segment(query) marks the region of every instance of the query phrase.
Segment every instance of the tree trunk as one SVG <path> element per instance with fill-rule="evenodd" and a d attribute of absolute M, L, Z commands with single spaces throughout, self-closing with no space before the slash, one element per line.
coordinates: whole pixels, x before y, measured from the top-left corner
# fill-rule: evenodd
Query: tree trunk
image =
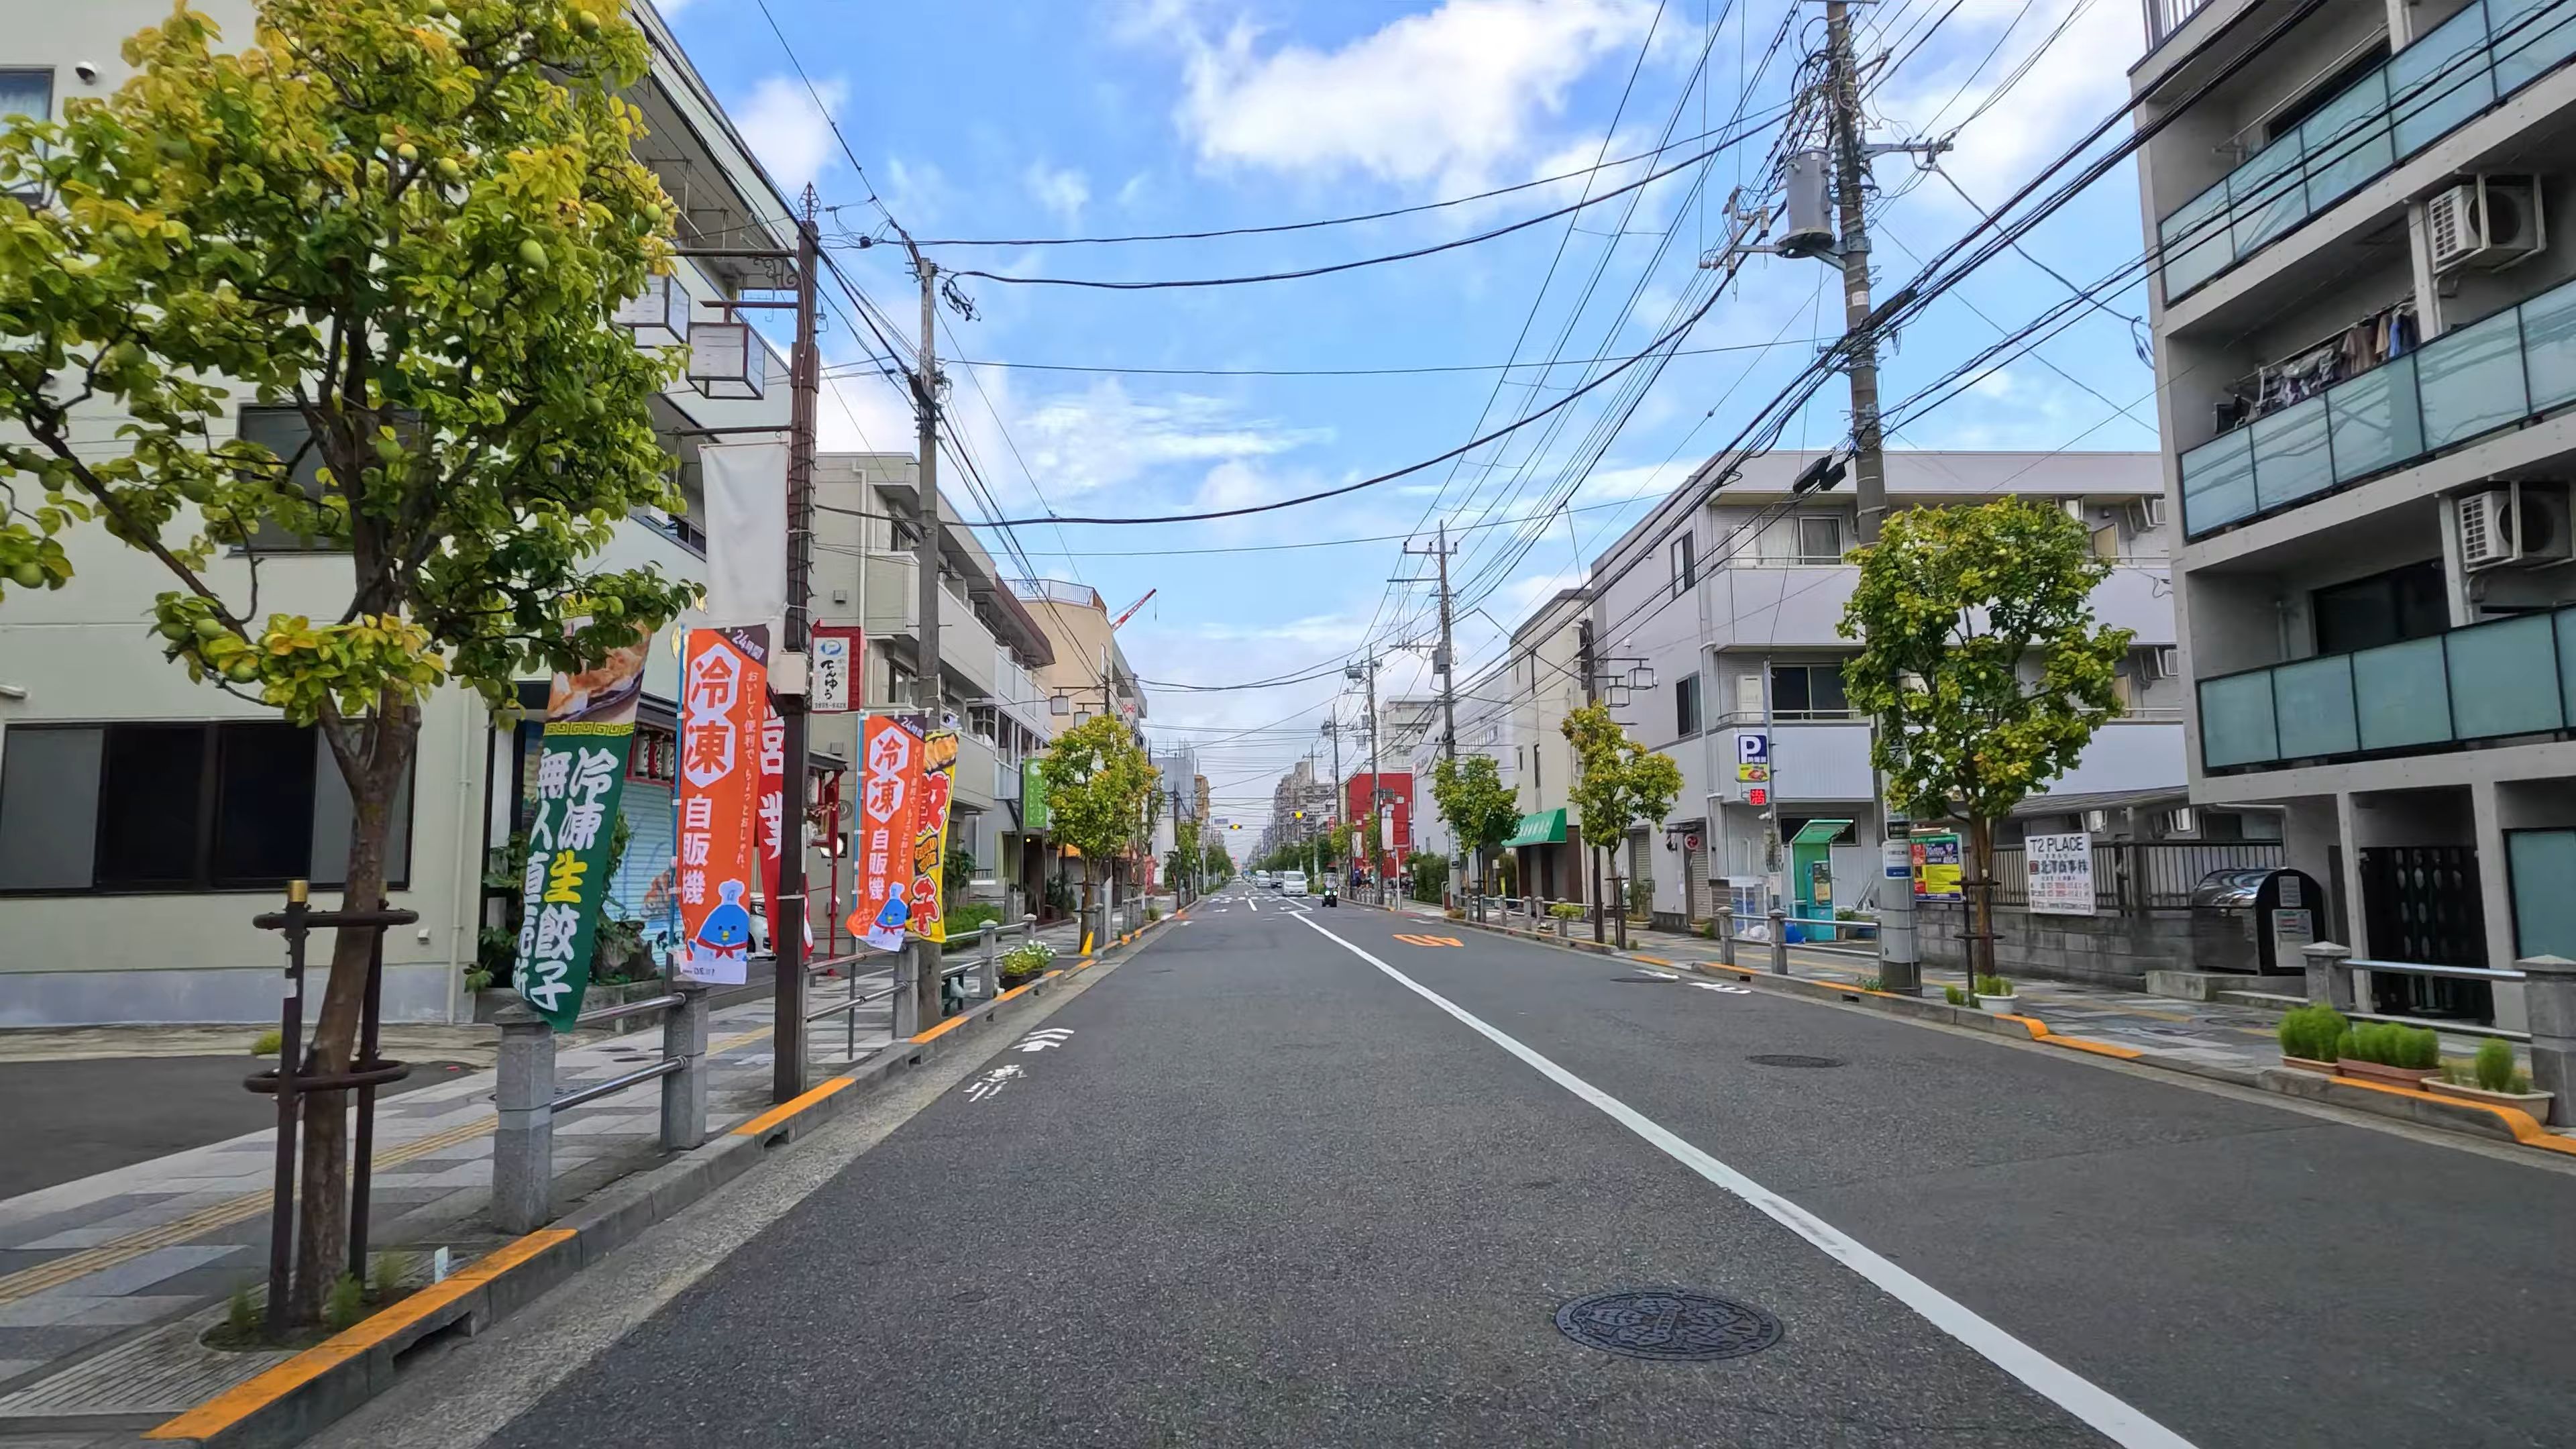
<path fill-rule="evenodd" d="M 1969 822 L 1969 855 L 1972 873 L 1970 889 L 1971 935 L 1968 958 L 1970 975 L 1969 991 L 1972 997 L 1979 978 L 1995 975 L 1993 912 L 1993 851 L 1991 822 L 1982 818 L 1971 818 Z"/>
<path fill-rule="evenodd" d="M 1592 914 L 1593 939 L 1596 944 L 1602 944 L 1605 938 L 1605 926 L 1601 886 L 1602 876 L 1602 854 L 1599 845 L 1587 842 L 1587 851 L 1591 858 Z"/>
<path fill-rule="evenodd" d="M 364 1268 L 347 1262 L 349 1195 L 348 1092 L 324 1091 L 301 1096 L 301 1153 L 295 1262 L 287 1308 L 289 1321 L 300 1326 L 319 1322 L 328 1293 L 343 1273 Z M 350 727 L 360 738 L 352 751 L 334 750 L 353 802 L 341 910 L 373 910 L 384 901 L 385 851 L 394 798 L 416 744 L 419 717 L 413 708 L 379 709 L 378 715 Z M 329 972 L 304 1073 L 333 1074 L 347 1072 L 353 1059 L 364 1003 L 366 980 L 377 932 L 373 927 L 343 927 L 336 929 Z"/>

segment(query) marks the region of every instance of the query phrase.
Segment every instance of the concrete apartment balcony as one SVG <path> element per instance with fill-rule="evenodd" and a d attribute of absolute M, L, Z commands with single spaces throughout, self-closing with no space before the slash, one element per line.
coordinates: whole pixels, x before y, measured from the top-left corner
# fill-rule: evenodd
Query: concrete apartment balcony
<path fill-rule="evenodd" d="M 1783 802 L 1864 802 L 1876 798 L 1876 784 L 1870 760 L 1871 722 L 1857 715 L 1838 718 L 1772 722 L 1773 796 Z M 2149 713 L 2106 723 L 2067 774 L 2047 787 L 2052 794 L 2177 788 L 2185 779 L 2183 723 L 2170 715 Z M 1759 717 L 1734 717 L 1718 725 L 1720 732 L 1760 728 Z M 1734 799 L 1732 785 L 1720 789 Z"/>
<path fill-rule="evenodd" d="M 2329 98 L 2303 121 L 2165 215 L 2156 228 L 2162 255 L 2163 329 L 2186 333 L 2273 308 L 2320 276 L 2347 268 L 2350 249 L 2403 214 L 2405 204 L 2459 173 L 2544 169 L 2566 155 L 2564 114 L 2576 100 L 2576 73 L 2562 68 L 2576 53 L 2576 0 L 2474 0 Z"/>
<path fill-rule="evenodd" d="M 2202 772 L 2239 773 L 2457 750 L 2518 740 L 2541 742 L 2565 738 L 2576 720 L 2576 606 L 2481 623 L 2357 652 L 2311 657 L 2197 681 Z"/>
<path fill-rule="evenodd" d="M 974 616 L 972 604 L 951 589 L 944 592 L 940 607 L 942 667 L 961 692 L 978 697 L 998 697 L 997 660 L 1005 654 L 989 629 Z M 864 592 L 865 628 L 872 637 L 903 640 L 916 645 L 919 638 L 919 600 L 916 585 L 917 567 L 910 555 L 872 552 L 868 555 Z"/>
<path fill-rule="evenodd" d="M 1849 649 L 1853 644 L 1839 633 L 1839 625 L 1858 576 L 1857 567 L 1835 563 L 1807 565 L 1731 565 L 1712 574 L 1701 586 L 1709 592 L 1707 643 L 1717 649 Z M 2159 556 L 2122 560 L 2092 596 L 2098 622 L 2131 630 L 2137 647 L 2170 645 L 2177 641 L 2166 560 Z"/>

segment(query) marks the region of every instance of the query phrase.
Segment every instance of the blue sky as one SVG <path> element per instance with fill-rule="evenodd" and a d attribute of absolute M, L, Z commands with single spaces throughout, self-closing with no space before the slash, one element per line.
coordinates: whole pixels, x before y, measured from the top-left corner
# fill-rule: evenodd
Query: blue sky
<path fill-rule="evenodd" d="M 865 174 L 846 159 L 755 0 L 658 0 L 700 68 L 782 185 L 815 184 L 839 231 L 882 233 L 872 194 L 918 238 L 1026 238 L 1248 227 L 1417 205 L 1594 166 L 1777 108 L 1801 52 L 1822 40 L 1821 6 L 1802 6 L 1781 55 L 1756 75 L 1785 14 L 1782 0 L 998 0 L 904 7 L 845 0 L 766 0 Z M 1757 258 L 1690 333 L 1677 357 L 1585 470 L 1577 446 L 1609 410 L 1616 384 L 1469 458 L 1333 501 L 1218 524 L 1017 529 L 1039 570 L 1091 584 L 1116 607 L 1158 588 L 1121 643 L 1146 679 L 1216 684 L 1263 678 L 1426 637 L 1430 590 L 1386 583 L 1407 568 L 1399 540 L 1278 549 L 1539 513 L 1538 524 L 1470 530 L 1460 546 L 1462 673 L 1494 654 L 1499 637 L 1752 415 L 1840 325 L 1839 291 L 1820 262 Z M 1302 281 L 1202 289 L 1095 291 L 965 279 L 979 316 L 944 314 L 943 352 L 988 361 L 1133 368 L 1388 369 L 1629 355 L 1668 328 L 1732 186 L 1759 200 L 1773 129 L 1699 166 L 1563 220 L 1433 256 Z M 1007 513 L 1136 515 L 1268 501 L 1377 474 L 1449 450 L 1490 429 L 1585 378 L 1580 363 L 1549 370 L 1326 377 L 1196 376 L 957 366 L 951 417 Z M 1961 130 L 1944 168 L 1978 203 L 1994 206 L 2123 98 L 2143 27 L 2129 0 L 1963 0 L 1952 10 L 1931 0 L 1889 0 L 1865 10 L 1862 52 L 1892 51 L 1867 97 L 1876 141 Z M 2034 354 L 2011 360 L 1891 439 L 1892 447 L 2153 448 L 2150 378 L 2124 322 L 2098 312 Z M 1237 275 L 1320 265 L 1448 240 L 1570 204 L 1581 177 L 1460 206 L 1282 236 L 1084 247 L 930 246 L 942 265 L 1014 276 L 1142 280 Z M 1200 742 L 1222 814 L 1258 821 L 1275 773 L 1314 744 L 1339 682 L 1227 693 L 1152 692 L 1150 727 Z M 1883 365 L 1884 395 L 1901 399 L 2067 294 L 2063 284 L 2007 254 L 1904 330 Z M 1876 264 L 1882 298 L 1976 219 L 1949 185 L 1892 156 L 1877 162 Z M 2141 250 L 2135 181 L 2125 163 L 2031 235 L 2030 253 L 2088 286 Z M 910 450 L 908 404 L 882 380 L 851 375 L 822 410 L 825 446 Z M 907 327 L 917 312 L 898 249 L 842 252 L 845 270 Z M 1839 380 L 1784 435 L 1784 445 L 1829 446 L 1848 424 Z M 1700 143 L 1589 178 L 1596 194 L 1698 151 Z M 1422 684 L 1422 655 L 1392 652 L 1381 694 Z M 854 339 L 835 331 L 829 361 L 857 361 Z M 2104 300 L 2143 316 L 2136 287 Z"/>

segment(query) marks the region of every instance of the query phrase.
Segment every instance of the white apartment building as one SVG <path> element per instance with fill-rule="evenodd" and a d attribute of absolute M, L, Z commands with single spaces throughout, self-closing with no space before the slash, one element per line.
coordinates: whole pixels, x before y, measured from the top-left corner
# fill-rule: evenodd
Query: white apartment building
<path fill-rule="evenodd" d="M 2576 567 L 2570 561 L 2570 481 L 2576 466 L 2576 69 L 2576 5 L 2564 0 L 2330 0 L 2302 14 L 2258 59 L 2191 96 L 2296 9 L 2286 0 L 2148 0 L 2151 49 L 2131 73 L 2141 121 L 2170 122 L 2142 151 L 2139 175 L 2147 235 L 2162 251 L 2150 285 L 2183 663 L 2192 682 L 2187 759 L 2193 800 L 2282 805 L 2289 861 L 2328 886 L 2319 928 L 2366 959 L 2494 968 L 2543 951 L 2576 957 Z M 2514 1019 L 2520 1004 L 2484 982 L 2377 976 L 2380 1009 Z"/>
<path fill-rule="evenodd" d="M 1837 629 L 1859 572 L 1842 559 L 1857 543 L 1854 503 L 1847 487 L 1794 497 L 1790 484 L 1820 453 L 1788 451 L 1705 465 L 1592 562 L 1589 625 L 1597 688 L 1636 741 L 1673 756 L 1685 779 L 1669 820 L 1629 834 L 1624 874 L 1654 881 L 1654 913 L 1680 922 L 1708 920 L 1721 903 L 1756 912 L 1775 902 L 1800 915 L 1868 905 L 1885 823 L 1870 757 L 1871 722 L 1846 704 L 1840 668 L 1859 648 Z M 2073 770 L 2047 788 L 2050 798 L 2178 792 L 2185 779 L 2183 725 L 2162 491 L 2154 454 L 1906 451 L 1886 453 L 1887 490 L 1892 508 L 1985 503 L 2007 494 L 2051 500 L 2083 521 L 2114 570 L 2093 596 L 2098 619 L 2135 635 L 2120 684 L 2127 713 L 2099 733 Z M 1768 738 L 1768 779 L 1742 778 L 1739 737 Z M 1805 830 L 1819 849 L 1793 874 L 1784 848 Z"/>
<path fill-rule="evenodd" d="M 296 876 L 329 890 L 345 851 L 349 806 L 337 771 L 313 732 L 283 725 L 273 712 L 197 684 L 164 660 L 146 622 L 152 596 L 172 585 L 152 561 L 87 525 L 67 536 L 77 580 L 63 591 L 14 590 L 0 611 L 0 940 L 0 1026 L 124 1021 L 249 1022 L 275 1019 L 281 939 L 250 924 Z M 426 706 L 411 783 L 391 836 L 392 904 L 419 912 L 420 924 L 387 934 L 384 1009 L 388 1020 L 455 1021 L 471 1012 L 465 985 L 488 914 L 484 871 L 518 824 L 522 755 L 536 728 L 499 729 L 477 697 L 451 688 Z M 652 45 L 651 73 L 629 92 L 648 130 L 636 149 L 678 204 L 682 245 L 790 246 L 785 204 L 656 14 L 640 3 L 633 12 Z M 16 7 L 0 38 L 0 113 L 59 114 L 68 97 L 106 94 L 127 78 L 120 41 L 168 15 L 167 0 L 86 0 L 83 4 Z M 657 873 L 667 870 L 677 664 L 667 629 L 653 649 L 623 812 L 636 832 L 609 892 L 610 910 L 650 920 Z M 677 384 L 655 406 L 657 425 L 684 492 L 697 493 L 699 429 L 788 426 L 787 361 L 764 345 L 754 347 L 759 398 L 718 402 Z M 261 609 L 335 617 L 348 598 L 347 569 L 339 553 L 263 551 Z M 625 522 L 600 562 L 704 578 L 703 536 L 689 517 Z M 679 261 L 678 279 L 693 303 L 732 296 L 759 281 L 734 261 Z M 245 407 L 232 421 L 294 452 L 293 415 Z M 235 40 L 252 30 L 248 0 L 195 0 Z M 247 596 L 248 564 L 237 555 L 214 563 L 209 581 L 237 600 Z M 118 418 L 102 410 L 83 432 L 110 441 Z M 544 681 L 523 688 L 542 712 Z"/>
<path fill-rule="evenodd" d="M 952 786 L 951 841 L 975 856 L 968 898 L 997 902 L 1016 914 L 1041 887 L 1034 863 L 1039 832 L 1027 828 L 1019 810 L 1024 770 L 1053 736 L 1053 720 L 1034 676 L 1057 658 L 1048 633 L 1010 587 L 1003 573 L 944 494 L 940 500 L 940 710 L 959 730 L 960 749 Z M 929 693 L 919 686 L 920 601 L 916 552 L 921 518 L 918 463 L 910 454 L 824 454 L 816 459 L 813 616 L 817 625 L 856 625 L 864 629 L 865 663 L 854 675 L 855 702 L 867 710 L 928 709 Z M 816 751 L 855 761 L 860 714 L 815 715 L 811 738 Z M 843 797 L 840 828 L 849 830 L 857 802 Z"/>

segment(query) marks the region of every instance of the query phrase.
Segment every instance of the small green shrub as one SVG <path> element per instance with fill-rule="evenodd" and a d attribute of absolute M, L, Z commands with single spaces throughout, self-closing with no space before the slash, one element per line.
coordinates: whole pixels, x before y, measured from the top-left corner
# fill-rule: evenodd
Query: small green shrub
<path fill-rule="evenodd" d="M 2337 1043 L 2349 1024 L 2341 1013 L 2329 1006 L 2318 1004 L 2296 1008 L 2284 1014 L 2276 1030 L 2283 1055 L 2310 1060 L 2332 1060 L 2337 1052 Z"/>
<path fill-rule="evenodd" d="M 2500 1092 L 2509 1091 L 2515 1074 L 2515 1062 L 2511 1047 L 2505 1041 L 2490 1038 L 2481 1044 L 2475 1056 L 2474 1071 L 2476 1085 L 2486 1090 Z"/>
<path fill-rule="evenodd" d="M 375 1253 L 370 1267 L 368 1288 L 371 1295 L 380 1302 L 389 1299 L 399 1291 L 402 1279 L 410 1264 L 409 1255 L 399 1251 L 387 1250 Z"/>
<path fill-rule="evenodd" d="M 1883 992 L 1885 988 L 1883 979 L 1878 976 L 1871 976 L 1860 979 L 1855 985 L 1857 989 L 1869 992 Z"/>
<path fill-rule="evenodd" d="M 344 1273 L 334 1285 L 326 1298 L 323 1315 L 325 1325 L 336 1332 L 350 1328 L 363 1317 L 365 1312 L 364 1291 L 359 1279 L 353 1274 Z"/>
<path fill-rule="evenodd" d="M 1579 919 L 1585 915 L 1585 908 L 1578 902 L 1556 902 L 1549 906 L 1548 913 L 1552 918 L 1567 920 Z"/>
<path fill-rule="evenodd" d="M 1952 1006 L 1966 1006 L 1971 1004 L 1968 994 L 1955 984 L 1945 984 L 1943 988 L 1945 1000 Z"/>
<path fill-rule="evenodd" d="M 2406 1069 L 2431 1071 L 2440 1067 L 2439 1038 L 2433 1030 L 2394 1023 L 2369 1022 L 2349 1029 L 2338 1043 L 2338 1054 L 2352 1059 Z"/>
<path fill-rule="evenodd" d="M 257 1333 L 259 1326 L 258 1317 L 253 1305 L 249 1287 L 243 1286 L 236 1288 L 227 1300 L 225 1326 L 227 1334 L 237 1340 L 247 1340 Z"/>
<path fill-rule="evenodd" d="M 250 1048 L 250 1054 L 262 1056 L 279 1054 L 282 1048 L 282 1035 L 277 1029 L 271 1029 L 258 1034 Z"/>
<path fill-rule="evenodd" d="M 1148 903 L 1144 908 L 1144 919 L 1150 922 L 1159 920 L 1162 915 L 1158 905 Z"/>
<path fill-rule="evenodd" d="M 2429 1071 L 2438 1068 L 2439 1060 L 2439 1034 L 2431 1028 L 2409 1027 L 2397 1027 L 2399 1035 L 2397 1045 L 2400 1056 L 2398 1064 L 2406 1068 Z"/>
<path fill-rule="evenodd" d="M 997 960 L 997 973 L 1005 986 L 1017 985 L 1041 976 L 1055 957 L 1054 948 L 1043 941 L 1032 939 L 1023 942 L 1002 953 Z"/>
<path fill-rule="evenodd" d="M 1976 981 L 1976 991 L 1978 995 L 1985 996 L 2004 997 L 2013 995 L 2012 985 L 2006 978 L 1988 975 L 1978 977 Z"/>

